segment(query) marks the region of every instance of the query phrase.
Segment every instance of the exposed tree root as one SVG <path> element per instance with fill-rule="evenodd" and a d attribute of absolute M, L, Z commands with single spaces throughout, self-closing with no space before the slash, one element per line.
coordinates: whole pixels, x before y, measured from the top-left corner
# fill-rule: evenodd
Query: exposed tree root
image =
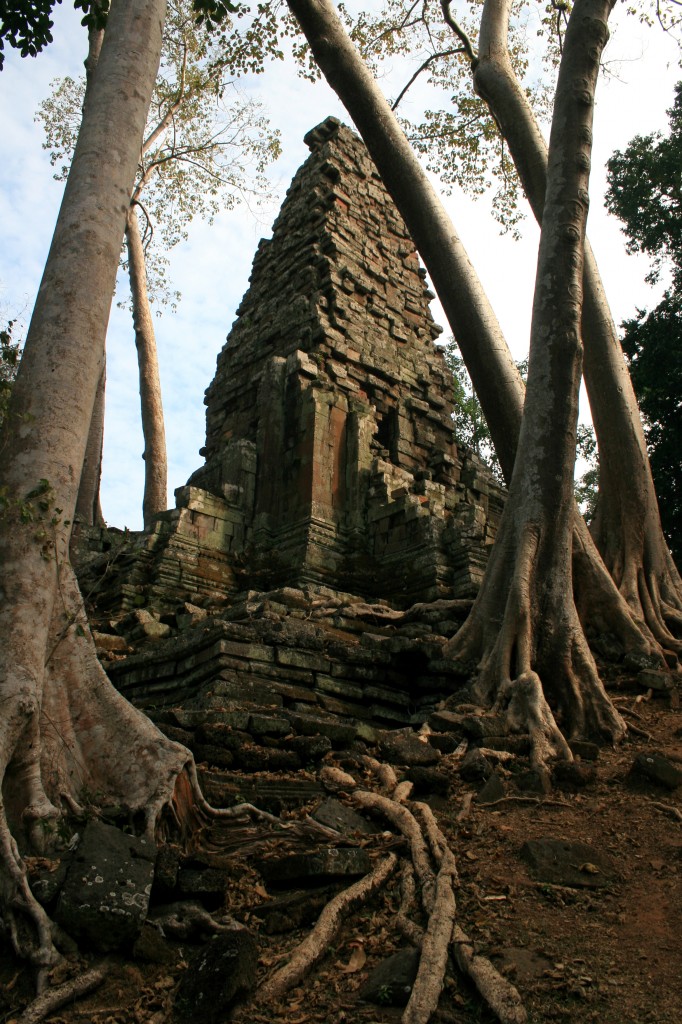
<path fill-rule="evenodd" d="M 584 629 L 592 635 L 608 634 L 614 637 L 622 647 L 624 653 L 654 664 L 662 661 L 663 655 L 660 643 L 650 628 L 639 604 L 628 601 L 602 560 L 596 545 L 584 521 L 576 509 L 574 520 L 572 542 L 572 561 L 576 610 Z"/>
<path fill-rule="evenodd" d="M 334 793 L 350 795 L 356 788 L 356 783 L 353 777 L 335 766 L 330 766 L 324 765 L 318 774 L 321 782 L 325 788 Z"/>
<path fill-rule="evenodd" d="M 402 867 L 401 878 L 401 902 L 400 909 L 396 917 L 396 926 L 414 947 L 420 948 L 424 937 L 424 930 L 412 918 L 418 911 L 415 879 L 413 865 L 409 862 L 405 862 Z"/>
<path fill-rule="evenodd" d="M 427 913 L 431 913 L 435 897 L 435 875 L 429 859 L 429 855 L 423 835 L 418 823 L 410 811 L 390 798 L 358 789 L 352 795 L 353 802 L 360 808 L 380 814 L 398 828 L 409 842 L 413 864 L 421 887 L 422 901 Z"/>
<path fill-rule="evenodd" d="M 470 815 L 474 797 L 474 793 L 468 793 L 463 796 L 462 803 L 456 819 L 458 823 L 466 819 Z"/>
<path fill-rule="evenodd" d="M 98 660 L 73 571 L 67 562 L 60 570 L 60 605 L 53 619 L 51 654 L 45 669 L 40 720 L 40 772 L 33 779 L 42 802 L 55 807 L 83 805 L 89 800 L 101 805 L 111 804 L 125 808 L 131 817 L 141 815 L 144 834 L 152 840 L 164 809 L 172 804 L 179 778 L 193 765 L 191 754 L 184 747 L 167 739 L 144 714 L 132 706 L 112 685 Z M 33 805 L 24 796 L 22 807 Z"/>
<path fill-rule="evenodd" d="M 456 904 L 452 882 L 456 877 L 454 857 L 448 849 L 443 854 L 436 882 L 435 898 L 422 943 L 419 968 L 408 1003 L 402 1018 L 403 1024 L 427 1024 L 437 1007 L 444 982 L 449 946 L 456 914 Z"/>
<path fill-rule="evenodd" d="M 392 766 L 381 762 L 372 757 L 365 755 L 362 759 L 363 762 L 372 773 L 375 774 L 380 784 L 381 792 L 386 795 L 391 795 L 398 784 L 398 778 Z"/>
<path fill-rule="evenodd" d="M 37 1024 L 66 1004 L 86 995 L 95 989 L 104 981 L 109 969 L 107 965 L 100 965 L 63 984 L 50 989 L 38 997 L 28 1006 L 17 1020 L 15 1024 Z"/>
<path fill-rule="evenodd" d="M 653 571 L 640 567 L 636 573 L 629 570 L 625 577 L 621 588 L 626 600 L 636 611 L 640 609 L 647 626 L 664 651 L 672 652 L 678 661 L 682 658 L 682 584 L 677 576 L 678 586 L 674 585 L 669 568 L 663 578 Z M 670 555 L 666 551 L 667 559 L 677 574 Z"/>
<path fill-rule="evenodd" d="M 679 662 L 682 658 L 682 580 L 663 538 L 652 483 L 647 477 L 651 491 L 637 496 L 645 511 L 644 515 L 626 515 L 619 503 L 620 494 L 610 495 L 610 501 L 600 503 L 592 530 L 607 567 L 634 618 L 644 623 L 648 632 L 660 649 L 671 654 Z"/>
<path fill-rule="evenodd" d="M 378 863 L 371 873 L 332 899 L 323 910 L 313 930 L 297 948 L 289 962 L 259 987 L 255 1000 L 260 1003 L 278 1000 L 290 989 L 300 982 L 316 963 L 327 953 L 329 945 L 343 924 L 344 917 L 351 909 L 365 901 L 384 884 L 397 865 L 397 856 L 390 854 Z"/>
<path fill-rule="evenodd" d="M 472 690 L 476 698 L 505 717 L 508 732 L 528 733 L 531 744 L 531 764 L 548 781 L 550 761 L 557 759 L 572 760 L 567 737 L 600 737 L 615 743 L 625 735 L 626 726 L 604 690 L 572 600 L 570 565 L 566 566 L 566 591 L 562 594 L 555 581 L 546 582 L 547 565 L 542 564 L 544 531 L 530 522 L 517 530 L 508 516 L 507 535 L 493 551 L 484 583 L 467 621 L 444 649 L 445 655 L 467 660 L 478 659 L 479 672 Z"/>
<path fill-rule="evenodd" d="M 513 732 L 528 732 L 531 740 L 531 751 L 530 758 L 532 766 L 544 773 L 548 762 L 557 757 L 572 761 L 570 748 L 557 724 L 546 700 L 539 676 L 530 669 L 519 675 L 515 680 L 507 680 L 499 687 L 495 709 L 506 708 L 507 726 Z"/>
<path fill-rule="evenodd" d="M 431 853 L 437 865 L 441 865 L 443 857 L 449 852 L 446 838 L 439 827 L 430 806 L 422 802 L 414 802 L 412 806 L 415 817 L 420 818 L 422 823 L 422 828 L 428 842 Z M 453 858 L 452 866 L 452 874 L 453 882 L 458 880 Z"/>
<path fill-rule="evenodd" d="M 493 801 L 486 802 L 483 806 L 487 809 L 505 804 L 513 803 L 522 804 L 532 804 L 540 808 L 546 806 L 557 807 L 567 809 L 574 809 L 572 804 L 565 801 L 548 799 L 545 797 L 528 797 L 513 795 L 509 795 Z"/>
<path fill-rule="evenodd" d="M 323 766 L 319 777 L 327 789 L 346 795 L 356 806 L 382 816 L 398 829 L 408 841 L 411 859 L 403 865 L 401 876 L 401 904 L 395 919 L 397 928 L 421 953 L 417 976 L 402 1019 L 403 1024 L 427 1024 L 436 1010 L 444 982 L 456 916 L 455 887 L 458 881 L 455 857 L 430 807 L 418 801 L 405 807 L 406 785 L 398 782 L 393 768 L 384 771 L 378 761 L 367 757 L 363 760 L 385 792 L 378 794 L 358 787 L 352 776 L 333 766 Z M 289 988 L 293 987 L 325 952 L 331 937 L 340 925 L 340 915 L 358 900 L 370 895 L 376 888 L 369 885 L 372 875 L 367 877 L 338 896 L 325 908 L 314 930 L 295 951 L 291 960 L 259 988 L 257 1002 L 280 998 Z M 474 966 L 465 968 L 477 985 L 481 979 L 481 994 L 494 1008 L 501 1007 L 508 1016 L 500 1018 L 507 1024 L 520 1024 L 526 1016 L 513 1017 L 509 1008 L 513 1005 L 523 1014 L 518 993 L 501 978 L 490 963 L 476 956 Z M 419 883 L 419 894 L 427 923 L 425 928 L 412 918 L 419 913 L 415 873 Z"/>
<path fill-rule="evenodd" d="M 652 800 L 651 805 L 665 813 L 682 824 L 682 811 L 675 806 Z"/>
<path fill-rule="evenodd" d="M 53 943 L 52 926 L 49 918 L 32 893 L 28 881 L 26 866 L 20 855 L 17 845 L 8 827 L 4 805 L 0 801 L 0 856 L 3 870 L 0 876 L 0 892 L 5 920 L 15 952 L 21 957 L 27 959 L 38 971 L 37 990 L 41 991 L 44 986 L 44 976 L 46 969 L 58 962 L 59 955 Z"/>
<path fill-rule="evenodd" d="M 452 935 L 452 942 L 456 962 L 462 972 L 469 976 L 485 1001 L 497 1016 L 501 1024 L 526 1024 L 527 1014 L 522 1004 L 518 991 L 500 975 L 486 958 L 476 955 L 471 941 L 459 926 L 455 924 Z"/>
<path fill-rule="evenodd" d="M 395 802 L 401 804 L 406 802 L 409 798 L 414 787 L 412 782 L 405 780 L 396 786 L 393 792 L 392 797 Z"/>

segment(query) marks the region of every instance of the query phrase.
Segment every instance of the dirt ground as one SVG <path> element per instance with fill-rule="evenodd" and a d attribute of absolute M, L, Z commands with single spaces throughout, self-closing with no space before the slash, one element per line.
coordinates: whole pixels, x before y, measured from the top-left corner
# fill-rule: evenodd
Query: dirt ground
<path fill-rule="evenodd" d="M 682 714 L 670 698 L 643 700 L 626 686 L 616 692 L 616 701 L 635 731 L 619 749 L 600 751 L 595 782 L 574 792 L 557 789 L 547 797 L 517 794 L 485 807 L 474 800 L 467 815 L 460 815 L 474 789 L 453 771 L 448 795 L 430 800 L 458 861 L 459 883 L 457 894 L 459 922 L 481 951 L 519 988 L 531 1024 L 552 1021 L 609 1024 L 680 1024 L 682 1014 L 682 790 L 671 792 L 629 774 L 635 756 L 643 751 L 660 750 L 675 762 L 682 762 Z M 372 967 L 406 943 L 391 923 L 398 901 L 397 879 L 347 920 L 344 929 L 320 966 L 279 1004 L 256 1009 L 248 1005 L 237 1008 L 232 1018 L 245 1024 L 347 1022 L 351 1024 L 387 1024 L 401 1019 L 401 1008 L 360 1002 L 357 993 Z M 111 959 L 109 976 L 100 989 L 45 1018 L 55 1024 L 162 1024 L 173 1019 L 174 994 L 193 950 L 179 942 L 170 963 L 154 964 L 118 956 Z M 611 860 L 614 876 L 602 887 L 567 887 L 538 882 L 519 853 L 524 842 L 545 837 L 587 843 Z M 484 1023 L 496 1020 L 469 984 L 451 966 L 434 1022 Z M 17 1021 L 31 996 L 31 974 L 4 945 L 0 966 L 0 1022 Z M 252 865 L 235 860 L 227 909 L 257 931 L 259 922 L 249 909 L 271 897 Z M 301 931 L 282 936 L 258 934 L 261 978 L 308 932 Z M 94 957 L 68 958 L 56 972 L 58 981 L 94 964 Z M 599 869 L 582 864 L 587 884 L 595 881 Z"/>

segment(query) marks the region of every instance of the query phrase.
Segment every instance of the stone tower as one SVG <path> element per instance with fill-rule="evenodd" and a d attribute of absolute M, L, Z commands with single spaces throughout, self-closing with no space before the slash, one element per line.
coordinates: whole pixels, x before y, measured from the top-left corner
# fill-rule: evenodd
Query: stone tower
<path fill-rule="evenodd" d="M 476 591 L 501 511 L 502 493 L 473 453 L 456 449 L 453 430 L 453 381 L 435 340 L 442 331 L 433 321 L 423 272 L 405 225 L 384 188 L 361 141 L 335 118 L 329 118 L 305 137 L 312 154 L 295 176 L 269 239 L 260 242 L 248 286 L 207 394 L 207 435 L 204 464 L 176 494 L 179 509 L 158 523 L 156 562 L 167 587 L 175 574 L 173 559 L 185 559 L 184 583 L 201 591 L 316 585 L 405 604 L 445 596 L 467 596 Z"/>

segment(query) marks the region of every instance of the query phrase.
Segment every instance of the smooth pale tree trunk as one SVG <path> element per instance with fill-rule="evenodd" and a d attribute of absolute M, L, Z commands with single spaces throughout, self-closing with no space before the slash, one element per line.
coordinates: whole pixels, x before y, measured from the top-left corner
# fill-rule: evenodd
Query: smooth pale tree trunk
<path fill-rule="evenodd" d="M 135 336 L 138 360 L 142 423 L 144 440 L 145 480 L 143 503 L 143 516 L 145 529 L 149 528 L 155 516 L 167 508 L 167 458 L 164 421 L 157 351 L 153 320 L 148 297 L 145 260 L 135 202 L 132 202 L 128 211 L 125 235 L 126 239 Z"/>
<path fill-rule="evenodd" d="M 607 18 L 614 0 L 575 0 L 566 34 L 555 101 L 533 311 L 527 391 L 517 457 L 500 527 L 487 572 L 470 617 L 449 646 L 451 653 L 480 659 L 478 695 L 495 700 L 499 710 L 505 710 L 510 727 L 530 733 L 533 763 L 542 770 L 553 756 L 571 756 L 564 735 L 603 736 L 615 741 L 625 733 L 625 726 L 603 690 L 575 608 L 572 583 L 573 481 L 582 355 L 581 330 L 583 247 L 587 212 L 593 102 L 601 52 L 608 37 Z M 547 695 L 562 725 L 561 730 L 548 706 Z"/>
<path fill-rule="evenodd" d="M 141 413 L 144 440 L 145 480 L 143 499 L 143 520 L 145 529 L 150 526 L 155 516 L 167 508 L 167 452 L 156 341 L 147 288 L 145 255 L 140 234 L 135 201 L 146 182 L 144 178 L 135 190 L 126 219 L 125 237 L 128 255 L 129 275 L 140 385 Z M 86 453 L 76 509 L 78 521 L 87 525 L 104 525 L 99 493 L 102 469 L 104 417 L 104 390 L 105 374 L 94 407 Z M 104 29 L 90 28 L 88 35 L 89 47 L 86 62 L 86 97 L 94 77 L 104 37 Z M 142 152 L 148 149 L 156 136 L 155 132 L 143 145 Z"/>
<path fill-rule="evenodd" d="M 148 107 L 159 63 L 166 0 L 114 0 L 100 57 L 84 109 L 83 120 L 7 419 L 2 477 L 6 498 L 0 529 L 0 696 L 3 712 L 0 722 L 0 775 L 5 803 L 0 806 L 0 888 L 2 913 L 17 950 L 43 967 L 55 957 L 48 920 L 30 892 L 19 848 L 36 847 L 64 808 L 78 806 L 89 792 L 143 814 L 150 832 L 164 804 L 172 800 L 178 776 L 192 760 L 185 749 L 167 740 L 117 694 L 97 661 L 68 556 L 69 538 L 97 388 L 104 366 L 104 341 L 132 186 Z"/>
<path fill-rule="evenodd" d="M 100 489 L 102 469 L 104 422 L 105 402 L 106 366 L 104 366 L 99 381 L 88 437 L 75 514 L 78 521 L 85 526 L 104 526 L 104 521 L 100 501 Z M 90 27 L 88 31 L 88 54 L 84 63 L 86 74 L 86 90 L 84 100 L 85 104 L 98 62 L 104 37 L 104 30 Z"/>
<path fill-rule="evenodd" d="M 599 448 L 600 470 L 598 510 L 592 532 L 609 572 L 638 619 L 645 622 L 655 640 L 665 648 L 682 651 L 682 644 L 670 633 L 670 626 L 682 627 L 682 583 L 664 538 L 637 402 L 593 252 L 586 241 L 584 269 L 584 301 L 582 326 L 585 349 L 584 374 Z M 542 220 L 547 174 L 547 148 L 525 94 L 515 74 L 507 46 L 510 0 L 486 0 L 481 18 L 478 55 L 473 74 L 474 88 L 489 106 L 508 145 L 526 195 L 538 223 Z"/>
<path fill-rule="evenodd" d="M 101 527 L 105 524 L 100 502 L 100 489 L 102 466 L 105 402 L 106 366 L 103 366 L 98 385 L 88 435 L 75 512 L 75 518 L 81 525 Z"/>
<path fill-rule="evenodd" d="M 511 480 L 520 429 L 524 395 L 524 385 L 479 280 L 449 218 L 386 99 L 349 38 L 330 0 L 288 0 L 289 6 L 306 37 L 318 66 L 345 106 L 362 137 L 382 179 L 406 223 L 444 309 L 479 398 L 507 483 Z M 610 577 L 581 517 L 574 511 L 575 582 L 581 617 L 598 633 L 613 633 L 628 652 L 646 657 L 660 654 L 650 635 L 645 636 Z"/>

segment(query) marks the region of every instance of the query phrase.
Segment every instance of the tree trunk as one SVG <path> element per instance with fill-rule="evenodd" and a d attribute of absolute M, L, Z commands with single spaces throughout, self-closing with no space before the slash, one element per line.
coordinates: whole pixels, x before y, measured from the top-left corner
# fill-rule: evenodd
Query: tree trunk
<path fill-rule="evenodd" d="M 101 372 L 96 394 L 92 417 L 89 429 L 75 512 L 75 517 L 81 524 L 89 526 L 104 526 L 105 524 L 100 502 L 100 489 L 102 466 L 104 423 L 105 399 L 106 365 Z"/>
<path fill-rule="evenodd" d="M 87 791 L 145 814 L 150 830 L 162 804 L 172 799 L 177 776 L 191 759 L 185 749 L 164 739 L 151 723 L 117 695 L 97 661 L 68 557 L 69 536 L 103 357 L 105 336 L 128 207 L 148 107 L 158 67 L 165 10 L 165 0 L 114 0 L 98 66 L 85 104 L 81 129 L 30 327 L 6 425 L 7 441 L 2 482 L 6 494 L 0 528 L 0 632 L 5 642 L 0 657 L 0 689 L 4 709 L 0 726 L 0 777 L 7 808 L 0 804 L 0 906 L 16 948 L 43 968 L 55 957 L 48 920 L 31 894 L 19 849 L 39 844 L 64 809 L 82 803 Z"/>
<path fill-rule="evenodd" d="M 573 480 L 582 348 L 580 336 L 584 229 L 587 212 L 593 98 L 601 51 L 608 36 L 606 22 L 613 0 L 576 0 L 566 33 L 555 102 L 532 322 L 528 383 L 518 452 L 505 510 L 483 584 L 469 618 L 448 648 L 459 656 L 481 658 L 477 692 L 506 710 L 509 728 L 530 732 L 534 765 L 543 770 L 551 756 L 571 757 L 564 735 L 605 736 L 613 741 L 625 734 L 625 726 L 603 690 L 574 605 L 572 580 Z M 557 724 L 546 698 L 550 699 L 562 727 Z"/>
<path fill-rule="evenodd" d="M 638 407 L 594 255 L 586 241 L 583 285 L 585 294 L 582 327 L 585 348 L 584 373 L 599 448 L 600 464 L 599 502 L 592 532 L 607 568 L 633 612 L 662 647 L 682 651 L 682 644 L 671 635 L 670 627 L 682 627 L 682 584 L 664 538 Z M 542 220 L 547 174 L 547 148 L 525 94 L 516 77 L 507 47 L 510 0 L 486 0 L 481 20 L 478 58 L 474 70 L 474 87 L 493 113 L 509 148 L 531 208 L 539 224 Z"/>
<path fill-rule="evenodd" d="M 155 516 L 167 508 L 167 459 L 164 421 L 156 343 L 147 289 L 145 260 L 135 203 L 132 202 L 128 211 L 125 231 L 133 312 L 133 320 L 138 358 L 142 423 L 145 446 L 143 456 L 145 463 L 145 482 L 143 502 L 143 516 L 145 529 L 149 528 Z"/>
<path fill-rule="evenodd" d="M 320 69 L 343 102 L 360 133 L 390 194 L 404 219 L 428 271 L 459 346 L 488 424 L 506 482 L 510 482 L 518 442 L 524 395 L 523 383 L 483 289 L 449 218 L 382 93 L 346 33 L 329 0 L 288 0 L 288 5 L 301 26 Z M 574 540 L 575 576 L 578 604 L 583 621 L 589 621 L 595 632 L 613 632 L 627 651 L 646 657 L 659 651 L 649 634 L 645 636 L 605 569 L 587 529 L 576 508 L 574 515 Z"/>
<path fill-rule="evenodd" d="M 104 521 L 100 501 L 100 489 L 102 468 L 106 373 L 106 356 L 104 356 L 89 431 L 76 506 L 75 514 L 80 523 L 89 526 L 104 526 Z M 86 89 L 84 100 L 85 105 L 99 59 L 105 31 L 91 26 L 88 31 L 88 54 L 84 63 L 86 71 Z"/>

